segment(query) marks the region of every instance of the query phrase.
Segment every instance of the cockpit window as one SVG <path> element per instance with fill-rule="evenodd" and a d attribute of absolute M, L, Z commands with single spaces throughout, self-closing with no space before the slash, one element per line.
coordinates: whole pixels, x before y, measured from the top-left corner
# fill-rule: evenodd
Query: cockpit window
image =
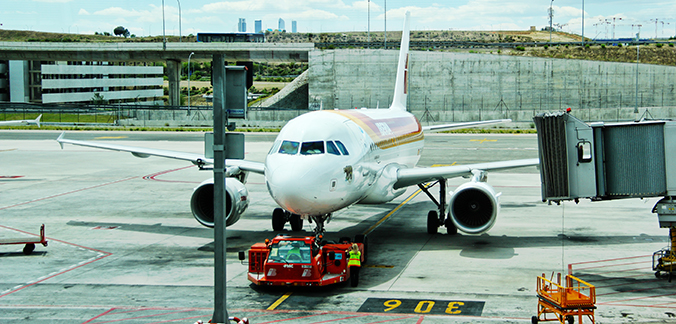
<path fill-rule="evenodd" d="M 298 142 L 288 141 L 283 141 L 279 150 L 279 153 L 294 155 L 298 153 L 299 144 Z"/>
<path fill-rule="evenodd" d="M 276 140 L 273 144 L 268 154 L 271 154 L 276 153 L 279 148 L 281 141 L 277 140 Z"/>
<path fill-rule="evenodd" d="M 322 154 L 324 153 L 324 142 L 322 141 L 317 141 L 315 142 L 303 142 L 301 146 L 301 154 L 305 155 Z"/>
<path fill-rule="evenodd" d="M 336 155 L 340 155 L 340 153 L 338 149 L 335 144 L 331 141 L 327 141 L 326 143 L 326 147 L 327 153 Z"/>
<path fill-rule="evenodd" d="M 268 262 L 273 263 L 302 263 L 309 264 L 311 260 L 311 252 L 310 245 L 302 241 L 281 241 L 272 245 L 268 258 Z"/>
<path fill-rule="evenodd" d="M 340 150 L 343 155 L 349 155 L 349 154 L 346 148 L 343 144 L 343 143 L 339 141 L 335 141 L 336 144 Z"/>

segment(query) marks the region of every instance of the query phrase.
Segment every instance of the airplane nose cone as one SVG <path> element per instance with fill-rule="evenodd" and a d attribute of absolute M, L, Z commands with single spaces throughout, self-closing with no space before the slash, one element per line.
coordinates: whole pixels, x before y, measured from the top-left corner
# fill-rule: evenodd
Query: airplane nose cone
<path fill-rule="evenodd" d="M 274 200 L 283 208 L 293 213 L 301 215 L 320 215 L 332 212 L 335 204 L 330 188 L 332 179 L 332 175 L 324 170 L 302 163 L 290 163 L 292 167 L 270 168 L 266 174 L 266 182 L 270 193 Z"/>

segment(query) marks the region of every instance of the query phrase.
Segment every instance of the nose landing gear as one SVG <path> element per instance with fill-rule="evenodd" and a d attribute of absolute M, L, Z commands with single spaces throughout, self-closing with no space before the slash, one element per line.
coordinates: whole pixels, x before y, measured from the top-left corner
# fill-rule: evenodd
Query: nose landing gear
<path fill-rule="evenodd" d="M 272 215 L 272 226 L 274 231 L 278 232 L 283 230 L 286 222 L 290 223 L 292 231 L 301 231 L 303 226 L 303 220 L 299 215 L 291 213 L 280 208 L 274 208 Z"/>

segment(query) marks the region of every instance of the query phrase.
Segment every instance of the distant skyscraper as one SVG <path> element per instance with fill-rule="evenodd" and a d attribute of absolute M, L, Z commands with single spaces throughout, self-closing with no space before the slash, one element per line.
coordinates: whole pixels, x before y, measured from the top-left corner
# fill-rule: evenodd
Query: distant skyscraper
<path fill-rule="evenodd" d="M 255 33 L 261 33 L 262 31 L 262 21 L 260 20 L 255 20 Z"/>
<path fill-rule="evenodd" d="M 238 28 L 238 32 L 246 32 L 246 25 L 245 18 L 239 18 Z"/>
<path fill-rule="evenodd" d="M 284 20 L 280 18 L 278 24 L 278 29 L 281 30 L 285 30 L 285 24 Z"/>
<path fill-rule="evenodd" d="M 292 21 L 292 33 L 297 33 L 297 23 L 294 19 L 294 21 Z"/>

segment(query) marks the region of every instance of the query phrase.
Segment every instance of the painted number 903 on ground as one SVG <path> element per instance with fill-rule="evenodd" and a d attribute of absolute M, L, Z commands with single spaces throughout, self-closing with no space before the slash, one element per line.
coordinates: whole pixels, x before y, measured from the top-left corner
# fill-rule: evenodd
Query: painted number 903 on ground
<path fill-rule="evenodd" d="M 485 302 L 481 301 L 436 300 L 399 299 L 373 298 L 368 298 L 361 306 L 358 311 L 363 312 L 402 313 L 441 315 L 454 315 L 481 316 Z"/>

